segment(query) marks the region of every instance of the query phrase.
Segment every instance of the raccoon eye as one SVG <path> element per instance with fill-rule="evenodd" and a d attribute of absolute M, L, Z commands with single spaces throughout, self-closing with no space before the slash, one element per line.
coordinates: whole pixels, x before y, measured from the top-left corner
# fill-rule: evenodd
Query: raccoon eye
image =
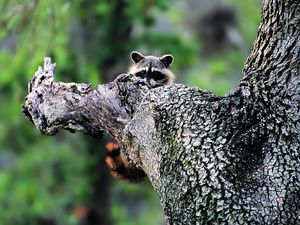
<path fill-rule="evenodd" d="M 144 70 L 140 71 L 137 73 L 136 74 L 137 78 L 138 77 L 144 78 L 146 76 L 146 72 L 147 71 Z"/>
<path fill-rule="evenodd" d="M 152 71 L 151 78 L 157 80 L 161 80 L 165 79 L 166 76 L 164 76 L 166 75 L 158 71 L 154 71 L 153 73 Z"/>

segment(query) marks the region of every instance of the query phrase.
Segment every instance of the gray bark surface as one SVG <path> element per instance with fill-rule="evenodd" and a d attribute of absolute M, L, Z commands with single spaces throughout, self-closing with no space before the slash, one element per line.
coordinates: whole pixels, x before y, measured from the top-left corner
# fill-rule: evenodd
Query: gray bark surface
<path fill-rule="evenodd" d="M 51 135 L 61 129 L 65 129 L 97 136 L 103 131 L 108 132 L 123 144 L 123 155 L 127 160 L 147 174 L 160 199 L 168 224 L 300 224 L 300 104 L 300 0 L 264 0 L 262 10 L 262 19 L 256 41 L 244 67 L 244 76 L 237 88 L 224 97 L 218 97 L 207 91 L 178 84 L 151 89 L 138 85 L 135 78 L 125 74 L 119 76 L 114 82 L 98 86 L 95 91 L 87 84 L 53 82 L 53 73 L 54 65 L 46 58 L 44 67 L 38 70 L 29 86 L 29 93 L 23 106 L 23 112 L 37 127 L 41 132 Z"/>

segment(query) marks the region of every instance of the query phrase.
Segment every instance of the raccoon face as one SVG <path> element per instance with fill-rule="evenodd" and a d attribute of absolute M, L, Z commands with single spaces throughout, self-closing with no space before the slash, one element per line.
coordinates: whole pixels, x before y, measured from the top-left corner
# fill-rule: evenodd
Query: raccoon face
<path fill-rule="evenodd" d="M 162 57 L 158 57 L 149 55 L 150 56 L 145 56 L 138 52 L 132 52 L 131 55 L 131 59 L 133 60 L 134 64 L 129 70 L 129 74 L 141 78 L 141 83 L 146 85 L 152 88 L 155 87 L 170 84 L 172 83 L 174 79 L 174 75 L 170 69 L 169 67 L 170 65 L 173 61 L 173 56 L 171 55 L 163 55 Z"/>

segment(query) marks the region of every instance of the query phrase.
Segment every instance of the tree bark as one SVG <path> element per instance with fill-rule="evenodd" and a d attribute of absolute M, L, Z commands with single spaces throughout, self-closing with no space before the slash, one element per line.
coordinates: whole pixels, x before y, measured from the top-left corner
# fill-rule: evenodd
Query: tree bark
<path fill-rule="evenodd" d="M 298 86 L 300 82 L 300 0 L 263 0 L 262 19 L 256 41 L 244 67 L 244 76 L 237 88 L 222 98 L 207 91 L 178 84 L 151 89 L 139 85 L 134 77 L 124 74 L 120 75 L 116 80 L 108 84 L 98 86 L 96 90 L 92 90 L 90 85 L 82 84 L 53 82 L 54 65 L 46 58 L 44 68 L 38 70 L 29 86 L 29 93 L 23 106 L 24 113 L 37 127 L 41 132 L 52 135 L 61 129 L 83 132 L 97 137 L 102 131 L 108 132 L 123 145 L 123 156 L 132 164 L 146 173 L 159 196 L 168 224 L 300 224 L 300 134 L 300 90 Z"/>

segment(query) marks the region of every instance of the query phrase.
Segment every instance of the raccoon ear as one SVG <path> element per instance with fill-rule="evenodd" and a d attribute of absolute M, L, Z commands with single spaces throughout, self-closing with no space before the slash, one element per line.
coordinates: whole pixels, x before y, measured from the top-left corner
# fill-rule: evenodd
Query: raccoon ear
<path fill-rule="evenodd" d="M 160 57 L 160 61 L 167 67 L 168 67 L 172 64 L 174 57 L 172 55 L 168 54 L 166 55 L 162 55 L 164 56 Z"/>
<path fill-rule="evenodd" d="M 132 59 L 134 63 L 138 63 L 139 62 L 143 59 L 145 58 L 144 55 L 139 52 L 135 51 L 133 51 L 130 56 L 131 56 L 131 60 Z"/>

